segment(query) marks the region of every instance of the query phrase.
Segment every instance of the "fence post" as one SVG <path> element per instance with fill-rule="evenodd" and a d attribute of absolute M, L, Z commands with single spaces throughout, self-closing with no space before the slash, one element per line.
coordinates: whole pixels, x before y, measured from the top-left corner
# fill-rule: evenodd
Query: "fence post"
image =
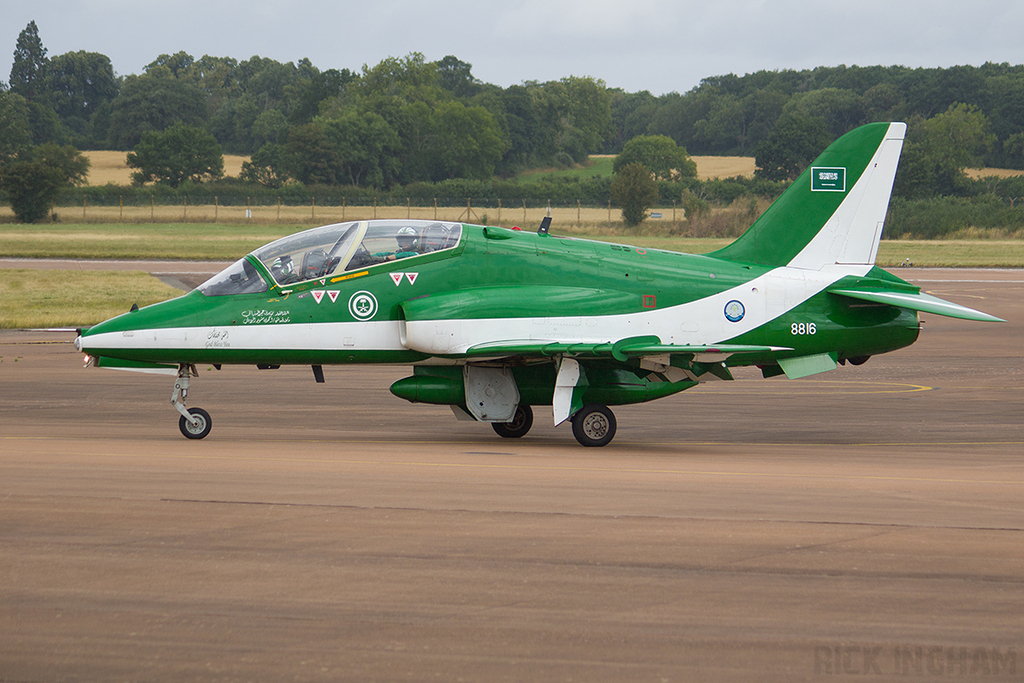
<path fill-rule="evenodd" d="M 280 221 L 281 205 L 281 200 L 280 195 L 277 199 L 277 218 L 278 222 Z"/>
<path fill-rule="evenodd" d="M 151 194 L 151 222 L 155 223 L 155 200 L 153 196 Z"/>
<path fill-rule="evenodd" d="M 219 196 L 215 196 L 215 207 L 214 222 L 216 223 L 218 217 L 219 207 Z"/>
<path fill-rule="evenodd" d="M 577 223 L 580 227 L 582 225 L 581 218 L 581 207 L 580 200 L 577 200 Z"/>
<path fill-rule="evenodd" d="M 85 220 L 86 216 L 86 197 L 87 196 L 83 195 L 83 221 Z"/>
<path fill-rule="evenodd" d="M 407 220 L 411 219 L 411 198 L 407 197 Z"/>
<path fill-rule="evenodd" d="M 496 222 L 500 224 L 501 220 L 501 211 L 502 205 L 500 197 L 498 200 L 497 213 L 497 220 Z"/>
<path fill-rule="evenodd" d="M 610 229 L 612 224 L 611 213 L 611 200 L 609 200 L 608 205 L 608 226 Z"/>
<path fill-rule="evenodd" d="M 523 209 L 523 223 L 525 226 L 527 218 L 526 214 L 528 212 L 527 211 L 525 199 L 523 201 L 522 199 Z"/>
<path fill-rule="evenodd" d="M 346 217 L 347 201 L 347 197 L 343 196 L 342 215 L 342 219 L 344 222 Z"/>
<path fill-rule="evenodd" d="M 315 223 L 315 196 L 314 196 L 312 197 L 311 198 L 311 221 Z"/>
<path fill-rule="evenodd" d="M 433 202 L 434 206 L 434 219 L 436 222 L 437 218 L 437 198 L 435 197 Z"/>
<path fill-rule="evenodd" d="M 123 222 L 123 196 L 119 195 L 119 222 Z"/>
<path fill-rule="evenodd" d="M 183 198 L 183 222 L 187 222 L 187 196 L 186 194 Z"/>
<path fill-rule="evenodd" d="M 377 217 L 377 198 L 375 195 L 374 200 L 373 208 L 374 206 L 373 215 L 374 219 L 378 218 Z"/>

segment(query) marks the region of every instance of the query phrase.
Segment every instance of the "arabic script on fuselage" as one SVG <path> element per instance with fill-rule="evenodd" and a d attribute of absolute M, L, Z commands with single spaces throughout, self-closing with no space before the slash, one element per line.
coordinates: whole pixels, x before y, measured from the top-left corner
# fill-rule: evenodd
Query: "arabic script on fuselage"
<path fill-rule="evenodd" d="M 256 310 L 247 310 L 242 312 L 242 323 L 246 325 L 259 324 L 277 324 L 290 322 L 290 310 L 275 311 L 262 309 Z"/>

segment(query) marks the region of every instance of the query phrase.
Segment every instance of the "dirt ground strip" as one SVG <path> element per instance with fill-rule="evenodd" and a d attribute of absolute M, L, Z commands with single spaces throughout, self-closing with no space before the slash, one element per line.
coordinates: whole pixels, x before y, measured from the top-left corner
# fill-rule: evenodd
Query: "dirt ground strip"
<path fill-rule="evenodd" d="M 1024 664 L 1024 271 L 907 270 L 899 273 L 937 295 L 1007 318 L 1007 324 L 970 323 L 926 315 L 921 340 L 911 348 L 804 380 L 762 380 L 747 372 L 735 382 L 708 384 L 649 405 L 617 408 L 619 435 L 606 449 L 584 449 L 541 408 L 533 432 L 520 441 L 500 440 L 487 426 L 457 422 L 446 408 L 406 404 L 387 391 L 408 367 L 325 367 L 327 384 L 315 384 L 309 367 L 262 371 L 247 367 L 201 368 L 189 399 L 212 413 L 213 434 L 199 443 L 182 439 L 170 404 L 171 378 L 84 368 L 67 332 L 0 332 L 0 680 L 523 681 L 809 681 L 838 679 L 1022 680 Z"/>

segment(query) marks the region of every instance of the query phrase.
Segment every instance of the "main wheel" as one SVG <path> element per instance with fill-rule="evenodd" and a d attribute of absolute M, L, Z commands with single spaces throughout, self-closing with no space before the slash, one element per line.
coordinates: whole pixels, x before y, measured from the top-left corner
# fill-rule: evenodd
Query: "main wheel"
<path fill-rule="evenodd" d="M 504 438 L 520 438 L 526 435 L 531 428 L 533 423 L 533 413 L 531 408 L 527 405 L 519 404 L 512 419 L 509 423 L 492 423 L 492 427 L 497 434 Z"/>
<path fill-rule="evenodd" d="M 616 430 L 616 421 L 614 415 L 608 407 L 601 404 L 587 404 L 572 417 L 572 427 L 574 436 L 581 445 L 588 447 L 599 447 L 607 445 L 614 437 Z"/>
<path fill-rule="evenodd" d="M 209 414 L 205 410 L 198 408 L 192 408 L 187 411 L 192 415 L 196 422 L 195 424 L 189 421 L 182 415 L 179 419 L 179 428 L 181 432 L 186 438 L 193 439 L 201 439 L 205 437 L 210 433 L 212 426 L 212 421 Z"/>

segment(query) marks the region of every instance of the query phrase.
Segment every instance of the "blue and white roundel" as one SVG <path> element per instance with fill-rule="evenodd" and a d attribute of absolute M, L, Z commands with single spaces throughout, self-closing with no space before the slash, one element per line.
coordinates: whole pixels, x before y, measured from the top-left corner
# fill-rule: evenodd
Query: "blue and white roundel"
<path fill-rule="evenodd" d="M 724 311 L 725 317 L 731 322 L 738 322 L 745 316 L 745 307 L 739 300 L 731 300 L 726 305 Z"/>

